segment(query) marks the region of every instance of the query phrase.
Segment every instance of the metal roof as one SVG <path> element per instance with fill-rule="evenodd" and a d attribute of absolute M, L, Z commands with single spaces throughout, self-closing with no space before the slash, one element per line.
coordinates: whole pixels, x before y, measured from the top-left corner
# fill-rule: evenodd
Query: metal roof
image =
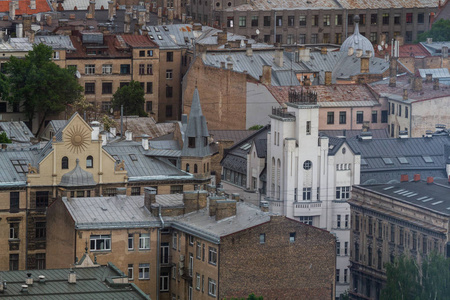
<path fill-rule="evenodd" d="M 102 266 L 85 268 L 75 268 L 77 283 L 73 284 L 68 283 L 68 279 L 69 269 L 8 271 L 0 272 L 0 278 L 7 281 L 7 289 L 2 293 L 1 297 L 7 299 L 26 299 L 39 300 L 43 299 L 56 300 L 111 299 L 151 299 L 133 284 L 118 284 L 111 288 L 107 283 L 107 278 L 127 276 L 111 263 L 106 266 Z M 34 280 L 33 285 L 28 285 L 28 293 L 21 292 L 22 287 L 29 272 Z M 45 276 L 46 283 L 40 283 L 38 278 L 39 274 Z"/>
<path fill-rule="evenodd" d="M 76 161 L 76 165 L 74 169 L 68 172 L 62 176 L 61 181 L 59 185 L 65 187 L 72 187 L 93 186 L 97 185 L 93 178 L 93 174 L 87 171 L 82 169 L 79 165 L 79 160 L 77 157 Z"/>
<path fill-rule="evenodd" d="M 425 79 L 427 74 L 431 74 L 433 79 L 436 78 L 449 78 L 450 76 L 449 70 L 446 68 L 438 68 L 434 69 L 419 69 L 420 76 Z"/>
<path fill-rule="evenodd" d="M 10 139 L 14 142 L 30 142 L 30 138 L 34 138 L 34 136 L 30 129 L 27 126 L 23 121 L 8 121 L 6 122 L 0 122 L 0 132 L 4 131 Z"/>
<path fill-rule="evenodd" d="M 10 38 L 9 42 L 12 47 L 15 51 L 25 51 L 27 52 L 32 50 L 32 44 L 30 43 L 28 38 Z"/>
<path fill-rule="evenodd" d="M 60 50 L 75 51 L 76 49 L 73 45 L 69 36 L 62 35 L 46 36 L 42 36 L 38 35 L 40 36 L 36 36 L 34 40 L 34 44 L 39 44 L 41 43 L 46 45 L 52 47 L 53 50 Z"/>

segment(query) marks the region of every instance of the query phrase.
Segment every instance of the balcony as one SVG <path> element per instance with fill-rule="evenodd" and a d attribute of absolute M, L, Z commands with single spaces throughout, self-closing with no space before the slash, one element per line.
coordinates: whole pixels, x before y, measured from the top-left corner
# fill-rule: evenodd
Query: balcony
<path fill-rule="evenodd" d="M 193 271 L 192 268 L 186 267 L 184 267 L 180 269 L 181 277 L 186 280 L 192 282 Z"/>
<path fill-rule="evenodd" d="M 294 202 L 294 216 L 310 216 L 319 215 L 321 214 L 322 206 L 322 202 L 308 202 L 304 201 L 306 202 Z"/>

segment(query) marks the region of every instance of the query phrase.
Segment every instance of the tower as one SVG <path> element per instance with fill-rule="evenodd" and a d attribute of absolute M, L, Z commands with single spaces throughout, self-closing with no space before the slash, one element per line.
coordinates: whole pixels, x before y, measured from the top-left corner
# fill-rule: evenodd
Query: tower
<path fill-rule="evenodd" d="M 182 169 L 192 174 L 199 179 L 205 179 L 210 177 L 210 173 L 211 155 L 209 147 L 209 136 L 206 119 L 202 113 L 198 90 L 199 89 L 195 88 L 190 112 L 187 126 L 184 135 L 183 147 L 181 153 L 181 163 Z"/>

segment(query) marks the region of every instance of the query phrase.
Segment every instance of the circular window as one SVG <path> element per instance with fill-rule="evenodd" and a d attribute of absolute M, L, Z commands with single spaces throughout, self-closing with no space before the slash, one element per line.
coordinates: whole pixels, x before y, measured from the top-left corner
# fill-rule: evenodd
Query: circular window
<path fill-rule="evenodd" d="M 228 7 L 231 7 L 232 3 L 230 2 L 228 2 L 227 6 L 228 4 Z"/>
<path fill-rule="evenodd" d="M 216 7 L 220 7 L 220 2 L 216 2 Z"/>
<path fill-rule="evenodd" d="M 343 147 L 342 152 L 342 154 L 345 154 L 346 153 L 346 149 L 347 148 Z"/>
<path fill-rule="evenodd" d="M 312 162 L 309 160 L 308 160 L 304 162 L 303 167 L 305 170 L 310 170 L 312 166 Z"/>

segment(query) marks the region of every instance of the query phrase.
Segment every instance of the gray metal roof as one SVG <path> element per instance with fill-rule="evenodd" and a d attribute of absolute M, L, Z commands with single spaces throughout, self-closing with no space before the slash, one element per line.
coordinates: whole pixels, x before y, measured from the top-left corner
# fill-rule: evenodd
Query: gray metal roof
<path fill-rule="evenodd" d="M 65 127 L 68 122 L 67 120 L 51 120 L 48 126 L 51 126 L 54 130 L 54 132 L 56 132 Z"/>
<path fill-rule="evenodd" d="M 8 150 L 0 150 L 0 169 L 2 170 L 0 173 L 0 186 L 6 185 L 7 186 L 20 186 L 25 184 L 26 180 L 26 172 L 28 172 L 28 166 L 29 162 L 32 166 L 35 159 L 38 154 L 38 150 L 32 150 L 28 149 L 22 150 Z M 17 167 L 12 164 L 16 162 L 19 162 L 15 165 L 20 165 L 24 167 Z"/>
<path fill-rule="evenodd" d="M 29 129 L 23 121 L 8 121 L 6 122 L 0 122 L 0 132 L 4 131 L 10 139 L 14 142 L 14 141 L 19 142 L 30 142 L 30 138 L 34 138 L 34 136 L 30 129 Z"/>
<path fill-rule="evenodd" d="M 442 47 L 449 47 L 450 49 L 450 41 L 446 41 L 444 42 L 434 42 L 430 43 L 422 42 L 420 43 L 431 55 L 436 56 L 441 56 L 442 52 Z"/>
<path fill-rule="evenodd" d="M 10 38 L 9 42 L 10 44 L 14 50 L 15 51 L 25 51 L 27 52 L 32 50 L 33 45 L 29 42 L 28 38 Z"/>
<path fill-rule="evenodd" d="M 362 131 L 360 130 L 321 130 L 320 133 L 329 137 L 346 137 L 347 139 L 352 138 L 356 138 L 360 135 Z M 371 132 L 374 139 L 389 138 L 389 133 L 388 135 L 387 129 L 371 129 L 370 132 Z"/>
<path fill-rule="evenodd" d="M 99 229 L 130 228 L 136 228 L 153 227 L 159 225 L 159 219 L 153 216 L 144 205 L 144 196 L 132 196 L 118 195 L 113 197 L 72 198 L 72 199 L 63 198 L 63 202 L 71 215 L 75 223 L 76 229 Z"/>
<path fill-rule="evenodd" d="M 71 171 L 68 172 L 62 176 L 61 181 L 59 185 L 63 187 L 91 186 L 95 186 L 97 184 L 94 180 L 93 178 L 93 174 L 82 169 L 79 165 L 79 160 L 77 157 L 76 161 L 76 165 L 75 168 Z"/>
<path fill-rule="evenodd" d="M 111 264 L 107 266 L 104 266 L 75 269 L 77 280 L 76 284 L 72 284 L 68 283 L 68 279 L 69 269 L 36 270 L 8 271 L 0 272 L 0 278 L 7 281 L 7 289 L 2 293 L 1 297 L 7 299 L 23 299 L 42 300 L 40 299 L 58 300 L 106 299 L 151 299 L 133 284 L 116 285 L 112 289 L 106 282 L 107 278 L 122 276 L 127 276 L 118 270 L 118 268 Z M 21 290 L 28 272 L 34 280 L 34 284 L 28 286 L 28 293 L 22 293 Z M 45 275 L 46 283 L 39 283 L 38 276 L 40 275 Z"/>
<path fill-rule="evenodd" d="M 350 48 L 351 48 L 356 51 L 358 49 L 362 50 L 364 55 L 366 54 L 366 51 L 371 51 L 372 55 L 374 55 L 374 49 L 372 43 L 364 36 L 360 34 L 359 29 L 359 17 L 357 14 L 355 17 L 355 22 L 354 33 L 347 38 L 342 44 L 340 50 L 342 52 L 347 53 L 349 49 Z"/>
<path fill-rule="evenodd" d="M 34 44 L 39 44 L 41 43 L 46 45 L 52 47 L 53 50 L 64 50 L 75 51 L 76 49 L 73 45 L 69 36 L 62 35 L 44 36 L 40 36 L 40 35 L 35 37 Z"/>
<path fill-rule="evenodd" d="M 450 76 L 449 70 L 446 68 L 438 68 L 434 69 L 419 69 L 420 76 L 425 79 L 427 74 L 431 74 L 433 79 L 436 78 L 449 78 Z"/>

